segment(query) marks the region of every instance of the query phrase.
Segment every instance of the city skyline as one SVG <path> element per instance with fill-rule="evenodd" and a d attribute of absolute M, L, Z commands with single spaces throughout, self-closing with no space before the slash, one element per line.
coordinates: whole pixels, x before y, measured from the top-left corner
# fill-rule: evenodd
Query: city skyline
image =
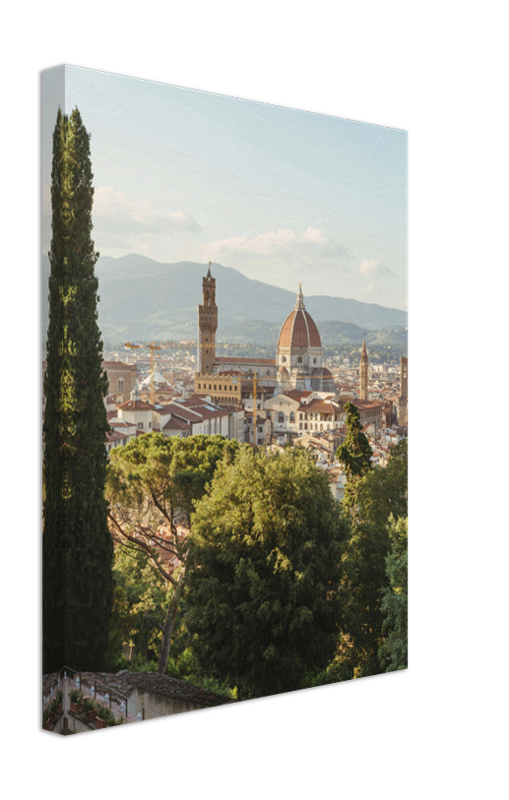
<path fill-rule="evenodd" d="M 238 270 L 248 277 L 293 291 L 300 282 L 307 296 L 325 294 L 406 309 L 406 132 L 363 123 L 73 67 L 59 67 L 49 73 L 44 101 L 43 135 L 47 137 L 53 129 L 59 103 L 50 78 L 58 85 L 65 69 L 65 97 L 59 98 L 67 114 L 77 105 L 90 134 L 95 191 L 93 214 L 95 246 L 101 254 L 116 257 L 135 252 L 164 263 L 214 261 Z M 43 252 L 47 252 L 50 233 L 50 159 L 43 153 Z"/>

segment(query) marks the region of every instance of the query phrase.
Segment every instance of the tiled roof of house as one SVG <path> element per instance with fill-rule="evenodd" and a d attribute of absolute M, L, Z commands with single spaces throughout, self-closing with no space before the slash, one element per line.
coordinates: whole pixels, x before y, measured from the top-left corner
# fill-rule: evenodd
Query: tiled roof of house
<path fill-rule="evenodd" d="M 185 403 L 170 403 L 155 410 L 159 415 L 165 416 L 169 414 L 181 416 L 189 421 L 198 422 L 201 416 L 200 412 L 191 408 L 187 407 Z"/>
<path fill-rule="evenodd" d="M 228 697 L 218 695 L 187 682 L 169 676 L 156 673 L 148 673 L 124 672 L 116 674 L 106 673 L 82 672 L 82 681 L 99 683 L 125 696 L 129 696 L 135 689 L 165 698 L 193 703 L 201 707 L 210 707 L 217 706 L 232 702 Z"/>
<path fill-rule="evenodd" d="M 164 426 L 162 430 L 176 430 L 176 429 L 180 430 L 187 429 L 190 427 L 188 423 L 178 419 L 177 417 L 171 417 Z"/>
<path fill-rule="evenodd" d="M 121 404 L 117 404 L 117 409 L 143 411 L 154 410 L 154 406 L 150 404 L 140 400 L 133 401 L 132 399 Z"/>
<path fill-rule="evenodd" d="M 111 443 L 125 440 L 127 438 L 126 434 L 122 434 L 114 430 L 107 434 L 107 441 Z"/>

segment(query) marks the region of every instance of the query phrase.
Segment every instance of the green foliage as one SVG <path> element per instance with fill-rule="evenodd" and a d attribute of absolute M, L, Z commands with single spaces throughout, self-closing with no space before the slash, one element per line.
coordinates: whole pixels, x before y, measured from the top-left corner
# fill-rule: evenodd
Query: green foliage
<path fill-rule="evenodd" d="M 336 683 L 352 679 L 355 675 L 349 659 L 336 656 L 325 669 L 317 673 L 308 675 L 306 683 L 306 688 L 310 687 L 314 687 Z"/>
<path fill-rule="evenodd" d="M 346 549 L 341 593 L 344 606 L 345 616 L 342 629 L 343 635 L 338 653 L 339 663 L 350 670 L 350 677 L 358 677 L 377 674 L 382 671 L 378 651 L 384 636 L 384 626 L 381 605 L 383 589 L 388 583 L 385 571 L 385 560 L 392 544 L 386 527 L 369 524 L 361 524 L 354 527 Z"/>
<path fill-rule="evenodd" d="M 44 386 L 46 401 L 45 419 L 43 565 L 43 672 L 57 671 L 66 663 L 76 669 L 101 670 L 105 664 L 113 589 L 111 569 L 113 550 L 107 523 L 107 506 L 104 494 L 106 470 L 106 434 L 109 430 L 103 399 L 107 392 L 107 379 L 102 367 L 102 343 L 97 323 L 98 282 L 93 270 L 98 256 L 91 238 L 93 193 L 89 135 L 83 125 L 79 111 L 75 109 L 69 118 L 59 110 L 54 134 L 51 196 L 52 206 L 52 236 L 50 253 L 49 304 L 50 317 L 47 338 L 47 365 Z"/>
<path fill-rule="evenodd" d="M 115 592 L 112 619 L 112 629 L 115 633 L 116 640 L 122 648 L 124 643 L 134 647 L 135 657 L 139 667 L 136 671 L 142 671 L 142 663 L 155 658 L 160 645 L 161 633 L 154 630 L 154 626 L 143 616 L 148 612 L 152 612 L 158 619 L 163 620 L 173 593 L 173 588 L 161 575 L 158 571 L 152 568 L 147 553 L 131 550 L 126 547 L 117 547 L 115 552 L 114 571 Z M 134 669 L 132 661 L 128 667 Z"/>
<path fill-rule="evenodd" d="M 118 661 L 123 641 L 134 644 L 137 653 L 145 659 L 160 651 L 158 671 L 165 672 L 171 642 L 180 633 L 177 616 L 186 561 L 187 545 L 185 537 L 179 534 L 176 520 L 189 527 L 191 515 L 196 503 L 203 495 L 221 460 L 230 463 L 242 449 L 236 440 L 228 441 L 225 437 L 200 435 L 182 439 L 175 437 L 166 439 L 161 434 L 153 433 L 134 439 L 126 446 L 113 451 L 108 471 L 107 494 L 115 538 L 119 545 L 115 562 L 114 634 L 110 637 L 111 661 Z M 175 568 L 176 557 L 182 566 Z"/>
<path fill-rule="evenodd" d="M 186 592 L 186 625 L 192 637 L 192 646 L 203 668 L 221 680 L 237 685 L 241 698 L 262 696 L 300 688 L 307 672 L 325 667 L 334 651 L 341 613 L 338 590 L 341 573 L 341 554 L 347 526 L 330 491 L 328 479 L 305 451 L 296 448 L 271 457 L 245 449 L 234 463 L 220 465 L 210 487 L 210 494 L 203 497 L 193 517 Z"/>
<path fill-rule="evenodd" d="M 73 689 L 69 691 L 69 698 L 72 702 L 78 704 L 76 705 L 81 705 L 83 701 L 83 694 L 80 690 L 76 689 Z"/>
<path fill-rule="evenodd" d="M 86 697 L 85 697 L 82 704 L 82 712 L 86 714 L 87 713 L 95 710 L 95 704 L 92 698 Z"/>
<path fill-rule="evenodd" d="M 114 716 L 109 708 L 100 704 L 96 704 L 95 708 L 97 716 L 105 722 L 111 724 L 114 720 Z"/>
<path fill-rule="evenodd" d="M 344 443 L 336 450 L 336 457 L 343 465 L 347 478 L 343 502 L 343 507 L 355 516 L 358 501 L 357 496 L 359 481 L 371 468 L 372 451 L 367 437 L 362 431 L 359 412 L 351 402 L 347 402 L 344 407 L 347 413 L 346 420 L 347 433 Z"/>
<path fill-rule="evenodd" d="M 153 527 L 173 522 L 172 514 L 179 513 L 188 524 L 195 504 L 204 494 L 206 485 L 212 478 L 217 465 L 224 457 L 232 461 L 242 446 L 235 440 L 228 441 L 225 437 L 218 435 L 211 436 L 197 435 L 183 439 L 179 437 L 165 438 L 162 434 L 153 433 L 131 440 L 125 447 L 113 449 L 108 470 L 107 491 L 113 513 L 120 520 L 126 519 L 128 514 L 132 526 L 143 515 L 144 525 L 148 521 Z"/>
<path fill-rule="evenodd" d="M 392 449 L 389 461 L 386 467 L 375 467 L 370 470 L 359 481 L 357 491 L 358 519 L 378 525 L 387 525 L 391 513 L 396 519 L 408 516 L 408 455 L 407 440 L 403 439 Z"/>
<path fill-rule="evenodd" d="M 391 549 L 386 559 L 386 573 L 390 586 L 385 586 L 382 591 L 381 612 L 384 618 L 385 640 L 379 650 L 380 661 L 386 672 L 404 669 L 408 667 L 408 520 L 401 518 L 396 521 L 391 517 L 389 531 L 391 542 Z"/>

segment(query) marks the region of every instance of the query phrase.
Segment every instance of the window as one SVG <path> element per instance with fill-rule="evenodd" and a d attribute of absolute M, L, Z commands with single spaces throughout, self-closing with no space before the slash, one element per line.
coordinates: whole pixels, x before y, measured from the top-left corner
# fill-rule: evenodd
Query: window
<path fill-rule="evenodd" d="M 314 365 L 315 364 L 317 363 L 317 359 L 315 357 L 313 360 Z"/>
<path fill-rule="evenodd" d="M 138 429 L 141 430 L 145 427 L 144 426 L 142 422 L 139 422 L 137 425 Z"/>
<path fill-rule="evenodd" d="M 124 380 L 122 379 L 118 379 L 118 391 L 119 393 L 123 393 L 124 389 Z"/>
<path fill-rule="evenodd" d="M 198 389 L 201 389 L 201 384 L 198 384 Z"/>
<path fill-rule="evenodd" d="M 278 417 L 278 423 L 283 424 L 284 422 L 284 414 L 283 412 L 279 412 Z"/>
<path fill-rule="evenodd" d="M 284 355 L 281 360 L 282 362 L 286 362 L 286 358 Z"/>
<path fill-rule="evenodd" d="M 301 364 L 302 362 L 302 357 L 299 356 L 297 359 L 297 363 Z"/>
<path fill-rule="evenodd" d="M 301 413 L 303 412 L 299 413 L 299 420 L 302 420 L 303 418 L 303 414 Z"/>
<path fill-rule="evenodd" d="M 152 427 L 152 422 L 149 422 L 148 425 L 149 429 L 153 428 Z"/>
<path fill-rule="evenodd" d="M 290 417 L 289 419 L 290 423 L 294 423 L 295 421 L 295 416 L 294 412 L 292 412 L 290 413 Z"/>

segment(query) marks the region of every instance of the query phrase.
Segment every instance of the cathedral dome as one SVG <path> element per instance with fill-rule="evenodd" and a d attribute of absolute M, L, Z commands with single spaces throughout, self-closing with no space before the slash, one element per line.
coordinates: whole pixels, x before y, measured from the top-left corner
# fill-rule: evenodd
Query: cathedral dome
<path fill-rule="evenodd" d="M 306 310 L 304 306 L 302 293 L 299 286 L 299 292 L 296 305 L 283 324 L 280 333 L 278 341 L 278 347 L 286 347 L 321 348 L 321 340 L 315 322 Z"/>

